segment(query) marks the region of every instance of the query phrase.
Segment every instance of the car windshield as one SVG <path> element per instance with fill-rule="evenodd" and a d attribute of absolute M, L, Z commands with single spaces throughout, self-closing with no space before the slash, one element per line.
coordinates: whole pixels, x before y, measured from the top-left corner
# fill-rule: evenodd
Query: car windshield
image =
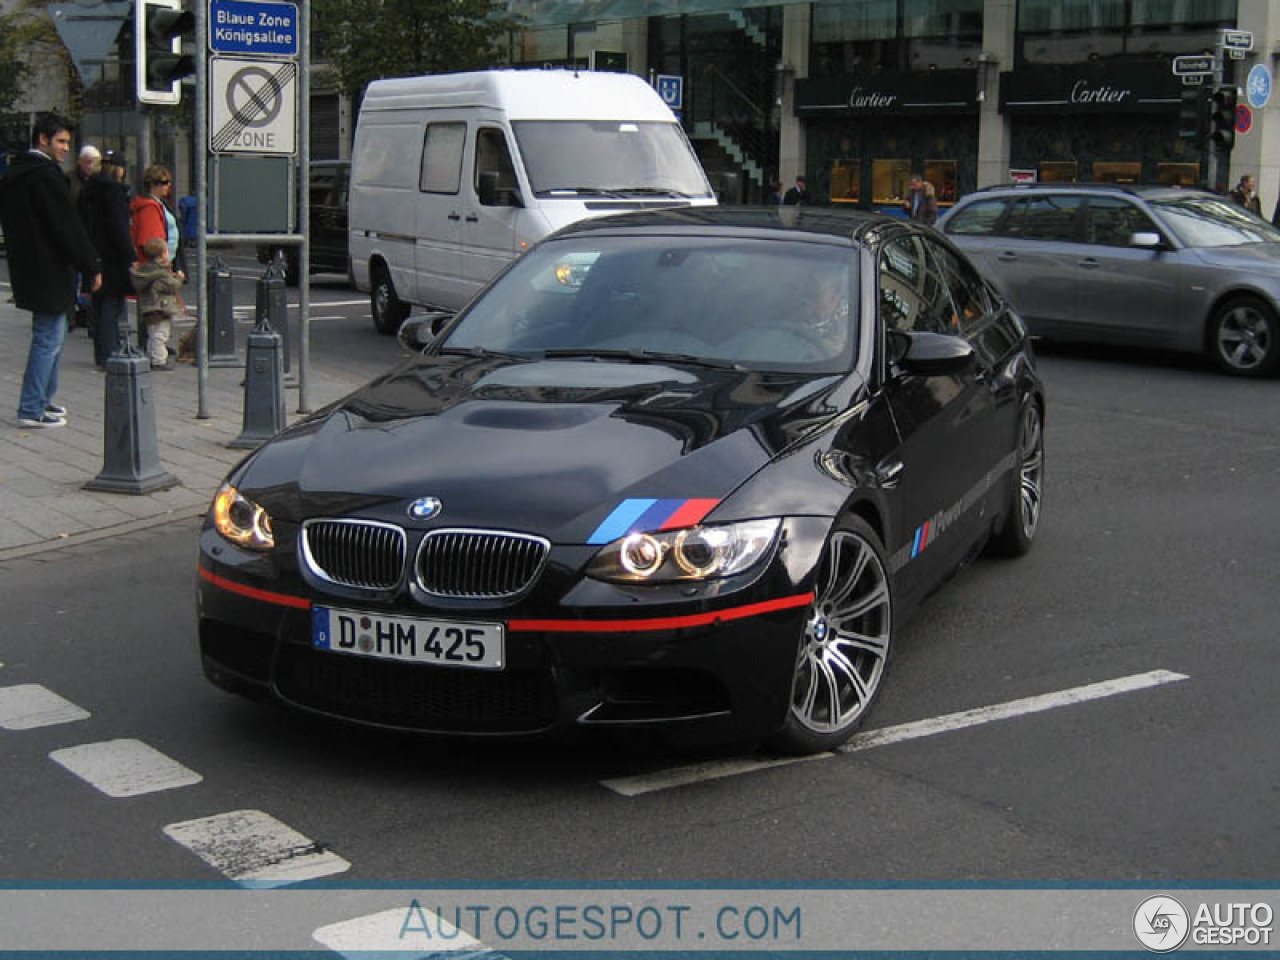
<path fill-rule="evenodd" d="M 703 171 L 679 125 L 673 122 L 525 120 L 512 123 L 515 136 L 534 194 L 544 196 L 560 193 L 590 196 L 646 196 L 707 197 L 711 194 Z"/>
<path fill-rule="evenodd" d="M 857 341 L 857 293 L 852 266 L 858 261 L 849 247 L 815 243 L 706 237 L 638 236 L 585 236 L 545 242 L 522 258 L 466 310 L 442 344 L 442 350 L 488 351 L 534 357 L 598 357 L 636 362 L 665 361 L 741 366 L 752 369 L 835 373 L 851 369 Z"/>
<path fill-rule="evenodd" d="M 1259 243 L 1280 243 L 1280 230 L 1234 203 L 1219 198 L 1195 195 L 1150 201 L 1150 206 L 1182 242 L 1192 247 L 1217 247 Z"/>

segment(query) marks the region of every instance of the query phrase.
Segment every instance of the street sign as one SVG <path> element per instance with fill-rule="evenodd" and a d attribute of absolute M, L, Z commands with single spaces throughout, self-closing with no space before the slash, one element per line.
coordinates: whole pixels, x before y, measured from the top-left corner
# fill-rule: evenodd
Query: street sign
<path fill-rule="evenodd" d="M 1251 68 L 1246 83 L 1246 93 L 1249 105 L 1255 109 L 1262 109 L 1268 103 L 1273 87 L 1273 79 L 1269 68 L 1264 64 L 1258 63 Z"/>
<path fill-rule="evenodd" d="M 208 41 L 212 53 L 234 54 L 258 57 L 297 57 L 299 53 L 299 30 L 298 7 L 290 3 L 272 2 L 268 0 L 209 0 Z"/>
<path fill-rule="evenodd" d="M 1252 32 L 1243 30 L 1223 29 L 1219 35 L 1219 45 L 1228 49 L 1237 50 L 1247 52 L 1252 50 L 1254 38 Z"/>
<path fill-rule="evenodd" d="M 209 148 L 212 153 L 279 155 L 296 154 L 297 79 L 299 65 L 291 60 L 284 61 L 272 60 L 261 61 L 214 57 L 209 60 Z"/>
<path fill-rule="evenodd" d="M 1253 122 L 1253 113 L 1251 107 L 1240 103 L 1237 108 L 1235 130 L 1241 134 L 1246 134 L 1250 132 Z"/>
<path fill-rule="evenodd" d="M 1214 60 L 1213 56 L 1193 55 L 1185 55 L 1172 58 L 1172 70 L 1173 74 L 1181 77 L 1210 74 L 1214 71 Z"/>
<path fill-rule="evenodd" d="M 673 110 L 680 110 L 683 105 L 683 77 L 676 75 L 657 75 L 655 83 L 656 91 L 666 105 Z"/>

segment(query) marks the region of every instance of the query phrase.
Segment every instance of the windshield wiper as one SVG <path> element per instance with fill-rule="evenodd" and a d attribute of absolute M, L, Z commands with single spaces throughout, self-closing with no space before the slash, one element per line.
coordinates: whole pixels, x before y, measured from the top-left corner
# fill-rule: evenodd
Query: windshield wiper
<path fill-rule="evenodd" d="M 499 358 L 526 362 L 533 359 L 532 355 L 490 350 L 479 346 L 466 347 L 444 346 L 439 349 L 438 355 L 457 355 L 481 358 Z"/>
<path fill-rule="evenodd" d="M 652 351 L 637 348 L 627 350 L 615 349 L 565 348 L 558 348 L 545 351 L 543 355 L 548 359 L 565 358 L 580 358 L 610 360 L 623 360 L 636 363 L 656 363 L 671 362 L 717 369 L 746 370 L 747 368 L 736 362 L 724 359 L 699 356 L 689 354 Z"/>
<path fill-rule="evenodd" d="M 689 198 L 695 195 L 669 188 L 647 187 L 620 187 L 611 189 L 611 193 L 620 196 L 662 196 L 678 198 Z"/>
<path fill-rule="evenodd" d="M 545 197 L 558 194 L 581 196 L 595 196 L 611 198 L 619 198 L 623 195 L 612 190 L 594 187 L 566 187 L 549 188 L 535 192 L 535 197 Z"/>

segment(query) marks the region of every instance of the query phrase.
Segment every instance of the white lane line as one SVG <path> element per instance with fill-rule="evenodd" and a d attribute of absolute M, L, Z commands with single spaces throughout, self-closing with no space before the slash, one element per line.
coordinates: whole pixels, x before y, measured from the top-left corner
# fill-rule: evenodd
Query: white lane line
<path fill-rule="evenodd" d="M 917 739 L 943 733 L 1141 690 L 1189 679 L 1187 675 L 1164 670 L 1156 671 L 1105 681 L 1041 695 L 857 734 L 838 750 L 842 753 L 853 752 L 911 739 Z"/>
<path fill-rule="evenodd" d="M 462 951 L 485 951 L 489 949 L 483 943 L 432 912 L 413 906 L 407 906 L 324 926 L 314 931 L 312 936 L 315 941 L 345 957 L 359 960 L 376 955 L 383 951 L 396 951 L 380 955 L 393 956 L 398 960 L 417 960 L 428 957 L 443 957 Z"/>
<path fill-rule="evenodd" d="M 348 861 L 322 848 L 313 841 L 265 813 L 257 810 L 241 810 L 165 826 L 164 833 L 235 882 L 246 886 L 277 887 L 344 872 L 352 866 Z"/>
<path fill-rule="evenodd" d="M 881 729 L 862 732 L 838 749 L 838 753 L 850 753 L 897 742 L 929 736 L 1140 690 L 1189 679 L 1186 675 L 1163 670 L 1149 672 L 1002 703 Z M 836 754 L 828 752 L 802 757 L 757 759 L 737 758 L 691 765 L 639 775 L 601 781 L 602 785 L 624 796 L 632 797 L 700 782 L 738 775 L 809 760 L 830 758 Z"/>
<path fill-rule="evenodd" d="M 23 730 L 82 720 L 91 714 L 39 684 L 26 684 L 0 688 L 0 728 L 11 730 Z"/>
<path fill-rule="evenodd" d="M 110 797 L 130 797 L 153 792 L 183 787 L 202 782 L 202 776 L 144 743 L 133 739 L 119 739 L 110 741 L 75 746 L 54 751 L 49 754 L 51 759 Z"/>

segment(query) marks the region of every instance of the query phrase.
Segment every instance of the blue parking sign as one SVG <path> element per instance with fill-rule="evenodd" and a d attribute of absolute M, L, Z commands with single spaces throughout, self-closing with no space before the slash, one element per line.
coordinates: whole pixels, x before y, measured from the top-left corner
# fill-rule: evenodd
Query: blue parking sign
<path fill-rule="evenodd" d="M 657 75 L 656 80 L 656 89 L 663 102 L 674 111 L 682 108 L 683 90 L 683 77 L 676 75 Z"/>

